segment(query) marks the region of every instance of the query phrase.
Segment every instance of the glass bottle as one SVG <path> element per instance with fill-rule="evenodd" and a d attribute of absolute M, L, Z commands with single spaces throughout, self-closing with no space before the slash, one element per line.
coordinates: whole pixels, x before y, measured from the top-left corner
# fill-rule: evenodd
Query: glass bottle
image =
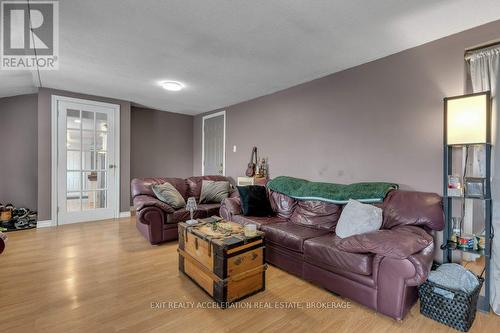
<path fill-rule="evenodd" d="M 452 217 L 452 226 L 451 241 L 457 243 L 458 241 L 458 237 L 460 236 L 461 232 L 461 226 L 460 228 L 461 222 L 461 217 Z"/>

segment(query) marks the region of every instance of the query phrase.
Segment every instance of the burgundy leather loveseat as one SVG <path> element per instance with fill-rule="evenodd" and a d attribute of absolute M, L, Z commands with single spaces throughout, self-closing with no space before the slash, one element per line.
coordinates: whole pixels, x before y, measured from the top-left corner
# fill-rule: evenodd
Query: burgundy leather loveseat
<path fill-rule="evenodd" d="M 151 187 L 153 184 L 161 184 L 167 182 L 171 183 L 180 193 L 187 202 L 187 197 L 195 197 L 198 204 L 197 210 L 194 211 L 194 218 L 202 218 L 219 214 L 220 204 L 199 204 L 201 190 L 202 180 L 212 180 L 219 181 L 228 180 L 225 176 L 209 176 L 191 177 L 186 179 L 178 178 L 136 178 L 131 181 L 131 190 L 134 206 L 136 210 L 136 224 L 137 228 L 151 244 L 158 244 L 166 241 L 178 239 L 177 224 L 178 222 L 187 220 L 191 217 L 189 211 L 183 208 L 176 210 L 167 204 L 157 199 Z"/>
<path fill-rule="evenodd" d="M 317 201 L 298 201 L 283 194 L 270 191 L 270 201 L 276 216 L 272 217 L 251 217 L 241 215 L 240 199 L 236 197 L 225 199 L 222 203 L 220 212 L 222 217 L 244 225 L 249 223 L 256 224 L 259 229 L 265 232 L 267 262 L 340 295 L 358 302 L 395 319 L 402 319 L 417 299 L 417 286 L 425 281 L 432 264 L 434 253 L 434 242 L 427 232 L 431 230 L 442 230 L 444 222 L 441 196 L 429 193 L 392 190 L 380 206 L 383 210 L 383 229 L 392 229 L 384 239 L 370 239 L 371 234 L 364 234 L 364 243 L 368 246 L 375 241 L 378 248 L 391 247 L 396 243 L 399 250 L 411 251 L 398 235 L 408 236 L 408 230 L 428 239 L 424 249 L 403 258 L 395 258 L 393 253 L 384 254 L 350 252 L 340 249 L 340 241 L 349 244 L 349 238 L 341 239 L 335 235 L 335 228 L 343 206 Z"/>

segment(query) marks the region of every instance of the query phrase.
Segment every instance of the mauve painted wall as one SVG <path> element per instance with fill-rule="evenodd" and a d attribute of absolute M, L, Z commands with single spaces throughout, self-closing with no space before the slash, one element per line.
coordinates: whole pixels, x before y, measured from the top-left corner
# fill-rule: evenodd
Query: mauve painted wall
<path fill-rule="evenodd" d="M 97 101 L 111 103 L 120 105 L 120 201 L 120 211 L 130 211 L 130 109 L 131 107 L 130 102 L 108 98 L 94 96 L 59 90 L 44 88 L 40 88 L 38 95 L 38 189 L 38 216 L 39 220 L 51 220 L 51 117 L 51 101 L 52 95 L 56 95 Z"/>
<path fill-rule="evenodd" d="M 399 183 L 404 188 L 442 193 L 442 155 L 443 97 L 464 93 L 464 50 L 469 47 L 500 38 L 500 20 L 495 22 L 457 34 L 273 94 L 224 108 L 227 112 L 227 175 L 233 177 L 243 175 L 253 145 L 258 146 L 260 155 L 269 158 L 271 176 L 288 175 L 309 179 L 343 183 L 363 181 L 389 181 Z M 194 124 L 193 174 L 201 174 L 201 115 L 197 115 Z M 237 153 L 232 152 L 233 145 L 237 145 Z"/>
<path fill-rule="evenodd" d="M 18 207 L 25 207 L 33 210 L 37 210 L 37 161 L 36 157 L 37 151 L 37 126 L 36 122 L 37 102 L 37 94 L 29 94 L 3 98 L 0 99 L 0 202 L 4 204 L 11 203 Z"/>
<path fill-rule="evenodd" d="M 193 117 L 186 115 L 136 107 L 132 107 L 131 112 L 131 177 L 177 177 L 186 178 L 192 175 L 193 157 L 192 151 L 193 147 Z"/>

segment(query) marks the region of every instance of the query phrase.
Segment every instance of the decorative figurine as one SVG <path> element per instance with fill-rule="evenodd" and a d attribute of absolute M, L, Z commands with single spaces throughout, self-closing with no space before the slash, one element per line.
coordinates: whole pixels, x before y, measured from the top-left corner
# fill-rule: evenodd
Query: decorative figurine
<path fill-rule="evenodd" d="M 267 165 L 267 159 L 265 158 L 261 158 L 258 164 L 258 171 L 257 176 L 260 178 L 267 178 L 268 174 Z"/>

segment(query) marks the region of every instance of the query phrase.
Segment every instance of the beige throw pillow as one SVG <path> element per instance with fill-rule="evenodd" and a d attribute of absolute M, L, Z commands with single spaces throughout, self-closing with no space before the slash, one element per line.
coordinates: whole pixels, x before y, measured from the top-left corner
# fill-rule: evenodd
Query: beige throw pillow
<path fill-rule="evenodd" d="M 224 199 L 228 197 L 230 189 L 230 183 L 227 181 L 217 181 L 203 180 L 202 183 L 200 198 L 200 203 L 221 203 Z"/>
<path fill-rule="evenodd" d="M 177 189 L 171 184 L 166 182 L 162 184 L 157 184 L 152 186 L 152 189 L 158 199 L 166 203 L 175 209 L 179 209 L 185 207 L 186 203 L 184 199 Z"/>
<path fill-rule="evenodd" d="M 350 236 L 357 235 L 374 231 L 379 230 L 382 224 L 382 209 L 369 204 L 364 204 L 358 201 L 350 199 L 343 209 L 336 228 L 335 233 L 341 238 L 345 238 Z"/>

